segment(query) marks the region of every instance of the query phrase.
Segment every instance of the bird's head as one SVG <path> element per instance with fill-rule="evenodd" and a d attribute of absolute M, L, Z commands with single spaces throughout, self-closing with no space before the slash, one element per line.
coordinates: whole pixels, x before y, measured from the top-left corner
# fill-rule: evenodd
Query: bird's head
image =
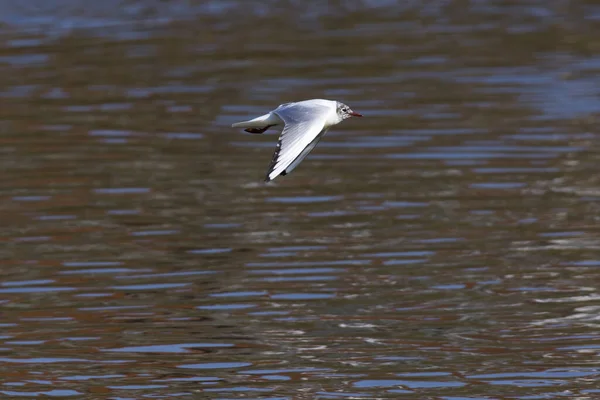
<path fill-rule="evenodd" d="M 362 117 L 362 115 L 353 111 L 350 107 L 342 103 L 338 102 L 337 103 L 337 113 L 341 121 L 342 120 L 352 117 Z"/>

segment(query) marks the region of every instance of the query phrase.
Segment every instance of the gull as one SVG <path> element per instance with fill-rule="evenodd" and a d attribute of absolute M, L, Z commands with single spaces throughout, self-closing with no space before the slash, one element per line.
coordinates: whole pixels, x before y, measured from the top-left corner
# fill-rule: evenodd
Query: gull
<path fill-rule="evenodd" d="M 262 134 L 270 128 L 282 130 L 270 165 L 265 179 L 267 183 L 280 175 L 284 176 L 290 173 L 312 150 L 331 126 L 335 125 L 352 116 L 362 117 L 362 115 L 353 111 L 346 105 L 337 101 L 318 99 L 313 99 L 282 104 L 272 111 L 259 117 L 246 121 L 234 123 L 232 128 L 246 128 L 244 131 L 255 134 Z"/>

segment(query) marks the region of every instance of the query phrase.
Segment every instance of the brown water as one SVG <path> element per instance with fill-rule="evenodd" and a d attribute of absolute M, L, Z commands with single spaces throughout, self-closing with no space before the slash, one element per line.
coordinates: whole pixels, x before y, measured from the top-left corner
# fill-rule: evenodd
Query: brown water
<path fill-rule="evenodd" d="M 600 223 L 599 135 L 600 11 L 592 2 L 532 1 L 329 2 L 329 6 L 295 2 L 29 1 L 0 4 L 0 149 L 1 183 L 0 278 L 0 393 L 5 397 L 268 399 L 406 398 L 413 400 L 600 398 Z M 281 103 L 308 98 L 337 98 L 366 116 L 337 126 L 293 173 L 266 186 L 262 182 L 277 139 L 272 135 L 248 135 L 229 124 L 260 115 Z"/>

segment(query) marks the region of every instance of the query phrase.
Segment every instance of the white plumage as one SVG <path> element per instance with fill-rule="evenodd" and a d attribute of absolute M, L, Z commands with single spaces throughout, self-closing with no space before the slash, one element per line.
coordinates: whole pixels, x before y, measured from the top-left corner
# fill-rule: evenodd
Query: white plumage
<path fill-rule="evenodd" d="M 240 127 L 251 133 L 262 133 L 272 127 L 283 129 L 265 179 L 268 182 L 280 175 L 287 175 L 310 153 L 330 127 L 352 116 L 361 116 L 342 103 L 335 101 L 319 99 L 313 99 L 297 102 L 283 104 L 267 114 L 250 120 L 233 124 L 232 127 Z"/>

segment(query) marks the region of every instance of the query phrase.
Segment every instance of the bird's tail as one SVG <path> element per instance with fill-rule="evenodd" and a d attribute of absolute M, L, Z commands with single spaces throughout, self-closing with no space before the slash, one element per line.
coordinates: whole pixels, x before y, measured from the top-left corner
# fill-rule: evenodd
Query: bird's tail
<path fill-rule="evenodd" d="M 273 125 L 272 120 L 271 122 L 272 117 L 271 113 L 258 117 L 253 119 L 232 124 L 232 128 L 263 128 L 269 125 Z"/>
<path fill-rule="evenodd" d="M 277 115 L 272 113 L 268 113 L 247 121 L 237 122 L 230 127 L 235 128 L 256 128 L 260 129 L 265 127 L 277 125 L 284 123 Z"/>

